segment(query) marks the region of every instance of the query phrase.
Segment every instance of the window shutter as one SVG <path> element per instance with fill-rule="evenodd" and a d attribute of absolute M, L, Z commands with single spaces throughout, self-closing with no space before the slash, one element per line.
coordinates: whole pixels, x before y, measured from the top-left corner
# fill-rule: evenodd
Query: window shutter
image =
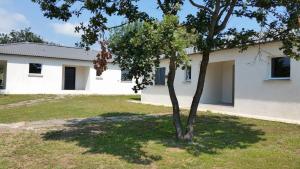
<path fill-rule="evenodd" d="M 161 78 L 160 82 L 162 82 L 159 84 L 164 85 L 165 85 L 165 68 L 161 68 L 161 77 L 159 78 Z"/>
<path fill-rule="evenodd" d="M 155 78 L 155 84 L 158 85 L 165 85 L 165 72 L 166 72 L 165 68 L 158 68 L 156 69 Z"/>

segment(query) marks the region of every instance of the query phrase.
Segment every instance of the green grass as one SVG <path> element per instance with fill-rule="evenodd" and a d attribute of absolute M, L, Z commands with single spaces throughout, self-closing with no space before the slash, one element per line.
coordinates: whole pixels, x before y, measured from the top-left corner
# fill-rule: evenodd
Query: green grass
<path fill-rule="evenodd" d="M 158 119 L 148 119 L 143 121 L 93 124 L 77 126 L 73 126 L 68 129 L 62 129 L 53 131 L 49 131 L 41 134 L 35 132 L 0 133 L 0 168 L 115 168 L 198 168 L 209 169 L 213 168 L 224 169 L 298 169 L 300 166 L 300 126 L 280 123 L 218 115 L 214 115 L 209 113 L 203 113 L 198 119 L 196 126 L 195 138 L 193 143 L 181 143 L 175 141 L 173 128 L 171 119 L 168 115 Z"/>
<path fill-rule="evenodd" d="M 1 95 L 0 93 L 0 105 L 5 105 L 13 103 L 15 103 L 28 100 L 33 100 L 49 96 L 47 95 Z"/>
<path fill-rule="evenodd" d="M 169 112 L 172 110 L 166 107 L 158 106 L 145 105 L 128 102 L 128 100 L 136 100 L 140 98 L 137 96 L 73 96 L 71 97 L 69 96 L 63 99 L 45 103 L 40 103 L 35 105 L 18 107 L 9 109 L 0 109 L 0 123 L 9 123 L 23 121 L 31 121 L 52 119 L 71 118 L 81 118 L 99 116 L 99 115 L 114 116 L 121 114 L 130 113 L 142 114 L 157 113 L 164 113 Z M 33 97 L 32 95 L 27 97 Z"/>
<path fill-rule="evenodd" d="M 220 115 L 209 113 L 199 113 L 196 123 L 195 135 L 193 143 L 175 142 L 174 131 L 171 117 L 166 115 L 159 118 L 153 118 L 141 121 L 134 121 L 77 125 L 70 126 L 66 129 L 59 129 L 40 132 L 20 131 L 11 131 L 5 132 L 0 130 L 0 169 L 15 168 L 37 169 L 50 168 L 130 168 L 166 168 L 233 169 L 300 169 L 300 126 L 296 125 Z M 130 99 L 139 100 L 138 96 L 74 96 L 47 103 L 41 103 L 31 106 L 0 110 L 0 122 L 30 121 L 57 118 L 68 118 L 81 117 L 127 115 L 171 112 L 171 108 L 130 103 L 126 101 Z"/>

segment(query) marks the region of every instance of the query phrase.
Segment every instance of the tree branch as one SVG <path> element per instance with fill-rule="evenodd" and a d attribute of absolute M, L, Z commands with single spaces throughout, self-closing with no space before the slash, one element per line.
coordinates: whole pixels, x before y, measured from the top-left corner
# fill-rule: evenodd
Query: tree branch
<path fill-rule="evenodd" d="M 195 3 L 194 0 L 189 0 L 192 5 L 200 9 L 202 9 L 212 14 L 214 12 L 212 10 L 205 6 Z"/>
<path fill-rule="evenodd" d="M 219 14 L 218 19 L 217 23 L 218 21 L 219 23 L 219 21 L 222 17 L 224 13 L 225 11 L 226 13 L 228 6 L 229 8 L 230 2 L 226 2 L 226 4 L 222 5 L 221 9 L 222 8 L 223 8 Z"/>
<path fill-rule="evenodd" d="M 229 20 L 231 15 L 232 15 L 234 9 L 237 2 L 237 0 L 232 0 L 230 6 L 230 7 L 223 21 L 217 28 L 215 31 L 217 33 L 223 30 L 223 28 L 224 30 Z"/>
<path fill-rule="evenodd" d="M 218 21 L 219 11 L 220 13 L 221 4 L 220 0 L 216 0 L 215 9 L 213 12 L 213 13 L 211 17 L 211 21 L 208 34 L 208 41 L 211 41 L 214 35 L 216 27 Z"/>
<path fill-rule="evenodd" d="M 117 28 L 122 27 L 127 24 L 129 24 L 129 22 L 126 22 L 122 23 L 122 24 L 110 27 L 106 28 L 109 30 L 111 30 Z"/>
<path fill-rule="evenodd" d="M 157 0 L 157 2 L 159 6 L 163 12 L 164 13 L 165 13 L 165 9 L 163 4 L 162 4 L 161 0 Z"/>

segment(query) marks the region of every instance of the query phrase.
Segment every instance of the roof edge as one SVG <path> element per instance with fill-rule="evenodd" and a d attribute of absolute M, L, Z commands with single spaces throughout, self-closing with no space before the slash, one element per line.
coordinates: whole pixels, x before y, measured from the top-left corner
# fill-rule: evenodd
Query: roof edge
<path fill-rule="evenodd" d="M 90 49 L 92 50 L 86 50 L 84 48 L 79 47 L 75 47 L 63 45 L 57 44 L 42 43 L 32 42 L 15 42 L 17 43 L 12 43 L 0 44 L 0 46 L 7 46 L 12 45 L 27 44 L 31 44 L 45 46 L 61 47 L 64 48 L 79 49 L 85 50 L 85 51 L 88 51 L 99 52 L 95 50 Z"/>

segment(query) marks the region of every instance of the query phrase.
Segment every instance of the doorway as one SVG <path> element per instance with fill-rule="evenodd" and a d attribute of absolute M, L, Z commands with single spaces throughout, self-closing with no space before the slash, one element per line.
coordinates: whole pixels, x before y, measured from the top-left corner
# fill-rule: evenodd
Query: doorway
<path fill-rule="evenodd" d="M 76 68 L 74 67 L 65 67 L 65 72 L 64 89 L 67 90 L 75 90 L 76 76 Z"/>
<path fill-rule="evenodd" d="M 6 62 L 4 61 L 0 61 L 0 90 L 3 89 L 7 88 L 6 87 Z"/>
<path fill-rule="evenodd" d="M 209 63 L 207 71 L 207 74 L 205 84 L 205 88 L 201 99 L 201 103 L 203 104 L 207 104 L 224 105 L 233 106 L 235 100 L 234 96 L 235 88 L 234 83 L 235 85 L 235 65 L 234 67 L 235 62 L 233 61 L 224 61 L 220 62 L 217 62 Z"/>

